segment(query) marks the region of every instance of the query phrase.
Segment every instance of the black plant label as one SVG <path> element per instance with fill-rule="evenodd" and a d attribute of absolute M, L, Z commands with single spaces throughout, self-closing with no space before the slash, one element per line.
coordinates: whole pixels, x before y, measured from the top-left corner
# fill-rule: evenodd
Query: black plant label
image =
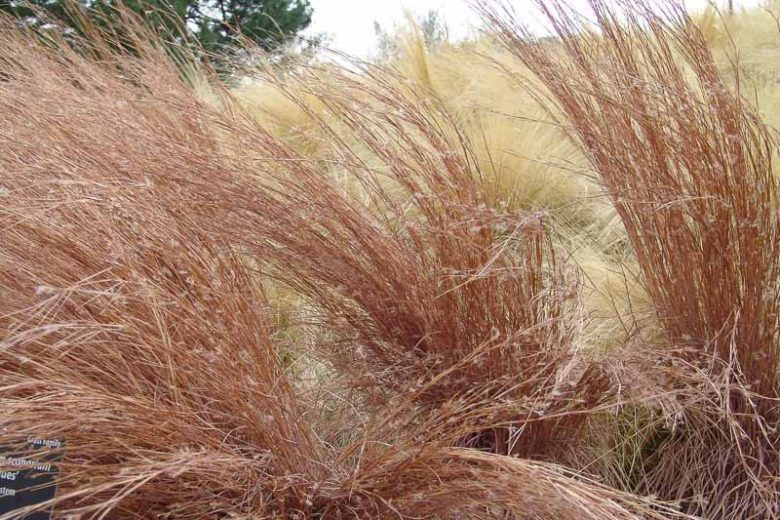
<path fill-rule="evenodd" d="M 28 520 L 49 520 L 51 516 L 51 506 L 24 514 L 21 510 L 30 506 L 41 504 L 54 498 L 57 490 L 56 478 L 57 474 L 57 463 L 61 460 L 64 444 L 60 439 L 29 438 L 10 441 L 4 438 L 0 446 L 0 516 L 17 511 L 19 515 L 10 517 Z"/>

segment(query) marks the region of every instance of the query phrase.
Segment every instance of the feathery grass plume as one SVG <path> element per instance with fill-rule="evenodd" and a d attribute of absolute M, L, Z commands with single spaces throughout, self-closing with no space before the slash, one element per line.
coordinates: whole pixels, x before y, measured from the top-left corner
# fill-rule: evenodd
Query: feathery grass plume
<path fill-rule="evenodd" d="M 476 42 L 459 45 L 443 44 L 427 50 L 417 27 L 412 24 L 398 35 L 401 53 L 385 66 L 393 68 L 395 74 L 418 87 L 409 86 L 408 90 L 420 96 L 430 95 L 445 106 L 449 115 L 473 144 L 475 155 L 481 163 L 482 187 L 489 192 L 488 202 L 497 207 L 502 204 L 533 210 L 575 206 L 585 219 L 598 220 L 586 203 L 575 204 L 579 198 L 586 199 L 594 193 L 594 186 L 578 173 L 585 163 L 579 150 L 559 129 L 545 121 L 546 115 L 532 98 L 518 100 L 509 74 L 494 65 L 493 61 L 501 62 L 501 67 L 513 68 L 506 54 Z M 324 137 L 319 126 L 284 99 L 280 99 L 279 90 L 266 82 L 246 80 L 233 92 L 276 135 L 287 137 L 293 148 L 307 155 L 319 155 Z M 295 93 L 297 100 L 306 102 L 321 117 L 327 117 L 316 100 L 300 91 Z M 328 76 L 338 71 L 326 66 L 316 69 L 319 75 Z M 292 93 L 298 88 L 290 80 L 284 86 L 285 92 Z M 341 139 L 350 139 L 349 131 L 340 133 Z M 598 209 L 609 208 L 609 204 L 600 204 Z"/>
<path fill-rule="evenodd" d="M 652 304 L 642 284 L 636 261 L 631 250 L 608 252 L 602 250 L 604 243 L 588 234 L 575 229 L 568 233 L 564 230 L 559 230 L 555 241 L 561 255 L 568 255 L 582 274 L 582 285 L 581 294 L 583 310 L 588 314 L 582 332 L 582 339 L 585 350 L 613 354 L 614 349 L 621 349 L 628 342 L 634 343 L 641 337 L 649 341 L 657 336 L 657 322 Z"/>
<path fill-rule="evenodd" d="M 730 13 L 719 12 L 711 6 L 705 11 L 694 18 L 704 34 L 710 47 L 719 70 L 724 71 L 725 80 L 732 86 L 730 78 L 737 77 L 744 97 L 754 108 L 764 122 L 772 127 L 775 132 L 780 131 L 780 67 L 778 67 L 780 52 L 780 0 L 768 0 L 759 6 Z M 780 168 L 776 150 L 774 165 L 774 173 L 776 178 L 780 179 Z"/>
<path fill-rule="evenodd" d="M 615 258 L 613 252 L 624 248 L 625 232 L 601 187 L 595 182 L 582 152 L 544 112 L 532 95 L 518 96 L 512 78 L 525 72 L 508 53 L 479 40 L 458 45 L 443 43 L 431 49 L 424 49 L 427 81 L 413 70 L 422 62 L 407 52 L 409 46 L 400 45 L 402 52 L 387 65 L 404 85 L 403 95 L 411 94 L 444 106 L 449 120 L 441 123 L 445 129 L 454 125 L 471 145 L 478 187 L 485 203 L 500 212 L 543 211 L 547 221 L 577 242 L 587 241 L 590 252 L 587 256 L 588 277 L 584 305 L 594 319 L 587 322 L 583 334 L 593 339 L 586 342 L 589 347 L 597 342 L 612 345 L 619 344 L 625 336 L 619 321 L 629 319 L 615 314 L 637 302 L 605 301 L 604 294 L 619 298 L 625 295 L 611 289 L 614 270 L 623 262 L 632 263 L 625 255 Z M 326 109 L 308 87 L 286 73 L 272 82 L 246 79 L 233 91 L 244 109 L 272 133 L 309 160 L 330 161 L 328 144 L 334 140 L 327 133 L 333 132 L 350 147 L 368 167 L 382 174 L 388 173 L 385 162 L 356 140 L 352 130 Z M 333 177 L 351 189 L 359 190 L 353 175 L 331 163 Z M 315 69 L 320 80 L 337 82 L 338 69 L 323 64 Z M 362 102 L 371 103 L 360 87 L 348 93 Z M 566 259 L 566 242 L 559 240 L 557 231 L 552 237 Z M 414 32 L 410 31 L 400 37 L 414 38 Z M 359 74 L 357 80 L 373 82 Z"/>
<path fill-rule="evenodd" d="M 700 29 L 713 53 L 713 57 L 720 70 L 726 73 L 723 78 L 727 81 L 737 73 L 746 99 L 758 105 L 758 110 L 767 122 L 777 127 L 779 113 L 776 106 L 778 96 L 773 92 L 780 77 L 780 70 L 777 63 L 777 56 L 780 51 L 780 2 L 776 0 L 768 0 L 759 6 L 741 9 L 734 13 L 722 12 L 712 5 L 702 12 L 693 15 L 694 20 Z"/>
<path fill-rule="evenodd" d="M 555 465 L 450 447 L 472 429 L 453 420 L 466 414 L 441 407 L 435 415 L 394 404 L 319 430 L 318 403 L 302 399 L 296 382 L 281 364 L 257 269 L 265 251 L 276 262 L 284 261 L 286 243 L 261 242 L 255 234 L 271 231 L 280 238 L 283 223 L 290 234 L 316 231 L 299 220 L 306 214 L 337 240 L 354 227 L 367 226 L 347 245 L 351 255 L 368 245 L 379 247 L 372 234 L 386 238 L 394 223 L 368 219 L 317 170 L 240 116 L 226 94 L 223 113 L 201 103 L 169 58 L 134 24 L 136 55 L 111 52 L 99 32 L 90 35 L 94 53 L 75 53 L 61 40 L 42 41 L 0 16 L 0 166 L 3 171 L 0 214 L 0 396 L 2 437 L 32 434 L 63 439 L 67 445 L 55 504 L 57 516 L 111 517 L 244 518 L 529 517 L 662 518 L 671 513 L 661 504 L 602 486 Z M 269 192 L 266 162 L 291 175 L 309 190 L 310 198 L 296 198 L 304 188 L 285 194 Z M 349 257 L 315 240 L 309 253 L 322 254 L 323 271 L 344 269 Z M 383 296 L 377 286 L 393 280 L 374 271 L 365 286 Z M 328 278 L 297 278 L 300 286 L 322 284 L 321 293 L 331 291 Z M 392 254 L 394 247 L 411 248 L 400 239 L 375 252 Z M 318 273 L 313 262 L 296 264 L 302 274 Z M 407 302 L 399 299 L 411 313 L 426 311 Z M 368 339 L 385 339 L 368 328 Z M 397 323 L 411 329 L 416 323 L 410 320 Z M 419 268 L 431 268 L 415 256 Z M 343 306 L 341 299 L 322 299 Z"/>
<path fill-rule="evenodd" d="M 402 58 L 402 62 L 409 70 L 407 75 L 414 79 L 427 89 L 434 90 L 428 58 L 429 53 L 424 36 L 421 29 L 414 19 L 413 15 L 407 11 L 406 13 L 407 27 L 400 32 L 398 40 L 400 54 Z"/>
<path fill-rule="evenodd" d="M 584 23 L 562 2 L 537 2 L 559 38 L 551 45 L 539 41 L 504 8 L 481 7 L 507 47 L 547 85 L 551 103 L 565 115 L 572 134 L 581 144 L 610 194 L 634 248 L 643 277 L 670 345 L 686 347 L 695 354 L 678 358 L 675 378 L 685 394 L 682 424 L 652 455 L 655 463 L 646 467 L 639 489 L 684 502 L 687 511 L 711 518 L 763 518 L 777 513 L 780 501 L 776 483 L 780 468 L 777 449 L 778 273 L 780 238 L 777 227 L 777 186 L 772 174 L 772 156 L 777 144 L 741 96 L 739 78 L 735 78 L 736 91 L 731 90 L 721 77 L 703 36 L 681 7 L 671 2 L 658 11 L 641 1 L 622 4 L 623 9 L 615 10 L 599 0 L 590 0 L 598 30 L 588 32 Z"/>

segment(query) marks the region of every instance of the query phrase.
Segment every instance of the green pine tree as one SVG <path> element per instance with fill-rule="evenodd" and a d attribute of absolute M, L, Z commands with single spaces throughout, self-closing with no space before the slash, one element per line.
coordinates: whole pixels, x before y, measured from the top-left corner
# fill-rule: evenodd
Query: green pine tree
<path fill-rule="evenodd" d="M 237 43 L 240 38 L 245 38 L 270 51 L 281 46 L 310 24 L 312 11 L 309 0 L 125 0 L 124 5 L 141 14 L 155 26 L 175 36 L 184 34 L 196 38 L 206 50 L 223 50 Z M 87 13 L 102 21 L 116 19 L 114 9 L 119 3 L 115 0 L 0 0 L 0 9 L 18 17 L 21 23 L 40 30 L 77 30 L 77 25 L 69 13 L 67 2 L 85 8 Z"/>

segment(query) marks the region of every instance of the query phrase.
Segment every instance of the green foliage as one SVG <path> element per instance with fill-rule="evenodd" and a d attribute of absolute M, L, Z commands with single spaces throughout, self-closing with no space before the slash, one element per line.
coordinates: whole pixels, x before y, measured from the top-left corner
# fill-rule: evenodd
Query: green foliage
<path fill-rule="evenodd" d="M 58 0 L 29 0 L 24 2 L 16 0 L 0 0 L 0 10 L 13 15 L 20 19 L 23 24 L 28 26 L 41 29 L 48 28 L 54 28 L 54 24 L 49 24 L 50 21 L 55 20 L 67 23 L 71 22 L 72 18 L 67 8 L 67 4 Z M 72 5 L 86 5 L 86 0 L 75 0 Z"/>
<path fill-rule="evenodd" d="M 125 5 L 142 16 L 156 27 L 177 39 L 185 35 L 198 41 L 208 51 L 229 49 L 243 38 L 253 42 L 266 50 L 273 50 L 281 46 L 310 24 L 312 11 L 309 0 L 125 0 Z M 14 0 L 0 0 L 0 9 L 18 17 L 24 24 L 40 30 L 52 30 L 77 31 L 79 26 L 72 8 L 83 7 L 90 16 L 104 22 L 108 20 L 117 20 L 116 7 L 121 3 L 114 0 L 32 0 L 25 2 Z"/>

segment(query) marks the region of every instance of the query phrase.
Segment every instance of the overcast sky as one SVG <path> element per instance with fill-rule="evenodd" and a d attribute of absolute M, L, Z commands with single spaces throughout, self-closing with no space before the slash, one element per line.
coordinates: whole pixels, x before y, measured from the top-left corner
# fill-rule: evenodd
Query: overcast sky
<path fill-rule="evenodd" d="M 404 10 L 406 9 L 417 16 L 423 15 L 430 10 L 438 10 L 450 29 L 450 38 L 459 39 L 474 32 L 474 28 L 479 26 L 479 19 L 468 6 L 466 0 L 310 0 L 314 11 L 312 24 L 307 33 L 328 33 L 331 37 L 329 48 L 359 57 L 369 57 L 376 49 L 376 36 L 374 28 L 374 21 L 378 21 L 386 30 L 404 22 Z M 519 12 L 530 11 L 534 0 L 511 0 Z M 702 8 L 707 5 L 707 0 L 687 0 L 686 5 L 691 9 Z M 762 0 L 734 0 L 736 6 L 756 5 Z M 586 0 L 569 0 L 573 6 L 582 6 L 586 4 Z M 717 3 L 722 6 L 727 5 L 727 0 L 718 0 Z"/>

